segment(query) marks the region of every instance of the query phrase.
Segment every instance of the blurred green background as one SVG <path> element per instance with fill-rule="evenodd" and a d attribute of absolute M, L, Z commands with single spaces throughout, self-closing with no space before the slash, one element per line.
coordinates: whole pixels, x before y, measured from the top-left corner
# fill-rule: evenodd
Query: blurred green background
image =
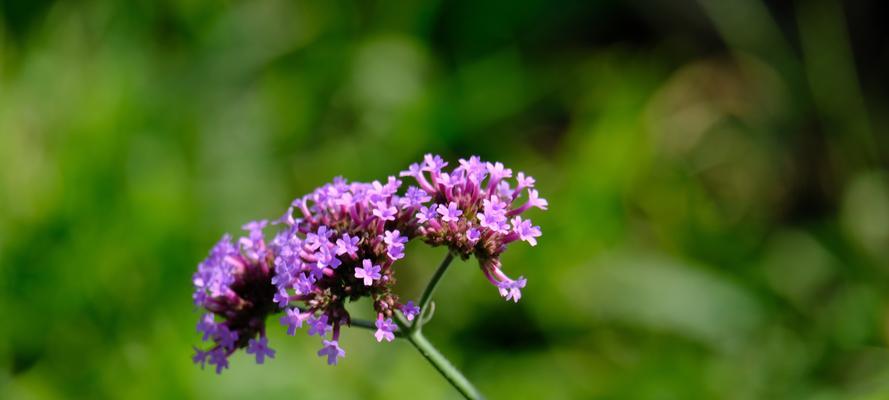
<path fill-rule="evenodd" d="M 348 358 L 332 369 L 316 356 L 319 340 L 272 329 L 277 358 L 260 367 L 241 353 L 221 377 L 190 363 L 191 346 L 199 343 L 189 281 L 197 263 L 223 232 L 236 232 L 245 220 L 278 217 L 292 199 L 339 175 L 358 180 L 382 179 L 432 151 L 451 161 L 476 154 L 535 176 L 551 211 L 529 213 L 545 232 L 537 247 L 515 244 L 504 257 L 505 271 L 530 279 L 520 304 L 504 303 L 471 261 L 452 267 L 437 294 L 439 308 L 427 334 L 490 398 L 707 399 L 889 399 L 889 291 L 889 183 L 887 179 L 889 76 L 885 3 L 815 1 L 457 1 L 403 2 L 162 0 L 158 1 L 0 0 L 0 398 L 166 398 L 455 398 L 458 394 L 406 343 L 377 344 L 369 331 L 347 330 L 343 338 Z M 399 293 L 416 298 L 444 252 L 412 243 L 400 272 Z M 367 302 L 352 306 L 357 315 L 369 312 Z"/>

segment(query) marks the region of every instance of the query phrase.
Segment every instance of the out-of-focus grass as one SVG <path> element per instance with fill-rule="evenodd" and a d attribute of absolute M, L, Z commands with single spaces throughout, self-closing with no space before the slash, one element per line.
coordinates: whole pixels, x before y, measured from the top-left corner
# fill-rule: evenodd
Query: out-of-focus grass
<path fill-rule="evenodd" d="M 754 2 L 588 2 L 384 3 L 355 5 L 261 0 L 248 2 L 184 1 L 107 3 L 101 1 L 0 3 L 0 314 L 0 397 L 6 398 L 392 398 L 454 398 L 456 394 L 406 343 L 377 344 L 366 331 L 348 330 L 342 338 L 349 357 L 332 369 L 315 356 L 317 340 L 270 329 L 277 358 L 260 367 L 239 354 L 222 377 L 190 364 L 191 345 L 198 344 L 189 286 L 194 266 L 224 231 L 235 232 L 244 220 L 278 217 L 291 199 L 338 175 L 357 180 L 382 179 L 431 151 L 450 159 L 478 154 L 535 176 L 551 210 L 530 215 L 545 231 L 538 247 L 513 246 L 503 259 L 507 271 L 530 279 L 520 304 L 504 303 L 471 262 L 457 262 L 437 292 L 437 313 L 427 333 L 491 398 L 882 398 L 889 395 L 889 354 L 886 350 L 889 200 L 884 160 L 885 92 L 869 89 L 874 65 L 856 65 L 862 32 L 861 9 L 829 1 L 802 2 L 795 9 Z M 443 251 L 412 244 L 399 276 L 399 293 L 416 298 Z M 356 303 L 355 313 L 366 313 L 367 304 Z"/>

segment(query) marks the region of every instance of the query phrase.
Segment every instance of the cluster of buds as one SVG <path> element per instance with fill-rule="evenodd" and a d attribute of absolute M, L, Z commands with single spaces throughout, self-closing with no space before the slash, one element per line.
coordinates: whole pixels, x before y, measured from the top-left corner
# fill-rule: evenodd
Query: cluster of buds
<path fill-rule="evenodd" d="M 448 165 L 438 156 L 426 155 L 422 163 L 413 164 L 399 177 L 411 177 L 418 183 L 401 191 L 402 181 L 391 175 L 386 182 L 359 183 L 339 178 L 292 202 L 286 213 L 273 223 L 282 227 L 267 245 L 262 230 L 267 225 L 265 220 L 244 225 L 249 235 L 240 239 L 237 248 L 226 235 L 199 266 L 194 278 L 196 305 L 207 310 L 198 325 L 198 330 L 215 345 L 207 351 L 196 349 L 195 361 L 203 366 L 209 360 L 219 372 L 228 366 L 227 358 L 237 349 L 245 347 L 261 363 L 275 354 L 267 345 L 264 321 L 269 314 L 283 312 L 280 322 L 291 336 L 306 324 L 308 334 L 322 336 L 323 347 L 317 353 L 333 365 L 346 354 L 339 344 L 341 328 L 352 324 L 345 302 L 369 296 L 377 315 L 375 338 L 379 341 L 393 341 L 397 327 L 392 318 L 397 311 L 411 322 L 421 311 L 411 300 L 403 304 L 391 290 L 395 283 L 394 264 L 404 257 L 405 245 L 415 238 L 433 246 L 447 246 L 450 252 L 463 258 L 476 257 L 485 276 L 507 300 L 518 301 L 526 282 L 525 278 L 511 279 L 501 269 L 500 256 L 510 242 L 522 240 L 534 246 L 542 231 L 519 215 L 533 206 L 546 210 L 547 203 L 534 188 L 534 179 L 519 172 L 514 186 L 509 182 L 513 172 L 499 163 L 486 163 L 475 157 L 459 161 L 460 165 L 449 172 L 442 171 Z"/>

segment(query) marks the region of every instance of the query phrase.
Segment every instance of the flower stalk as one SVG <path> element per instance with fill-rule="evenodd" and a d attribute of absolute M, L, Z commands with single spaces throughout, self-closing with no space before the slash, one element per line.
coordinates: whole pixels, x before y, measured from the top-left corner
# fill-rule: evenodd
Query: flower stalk
<path fill-rule="evenodd" d="M 437 269 L 424 290 L 419 302 L 419 307 L 421 311 L 421 315 L 417 318 L 411 326 L 411 330 L 421 331 L 423 325 L 427 320 L 425 316 L 431 316 L 430 311 L 433 307 L 429 307 L 432 296 L 439 282 L 450 265 L 453 259 L 453 254 L 449 251 Z"/>
<path fill-rule="evenodd" d="M 403 319 L 400 315 L 396 315 L 395 321 L 403 335 L 399 336 L 408 340 L 436 369 L 450 383 L 467 399 L 483 399 L 482 395 L 468 379 L 442 354 L 428 341 L 422 333 L 422 326 L 426 321 L 423 317 L 427 310 L 436 287 L 453 260 L 453 254 L 448 252 L 424 290 L 420 300 L 420 307 L 422 314 L 411 324 Z"/>

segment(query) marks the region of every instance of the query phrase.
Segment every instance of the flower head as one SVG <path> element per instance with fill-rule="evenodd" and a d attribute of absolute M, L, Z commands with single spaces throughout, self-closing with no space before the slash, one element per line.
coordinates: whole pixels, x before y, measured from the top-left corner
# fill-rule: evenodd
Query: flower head
<path fill-rule="evenodd" d="M 306 323 L 309 335 L 328 337 L 318 355 L 327 356 L 329 364 L 335 365 L 346 353 L 338 344 L 341 327 L 350 326 L 351 316 L 344 304 L 365 297 L 371 298 L 377 315 L 375 336 L 378 341 L 393 341 L 397 329 L 391 314 L 400 311 L 409 322 L 419 317 L 421 310 L 411 301 L 402 304 L 393 292 L 398 261 L 405 257 L 406 243 L 416 239 L 432 246 L 446 246 L 448 251 L 465 259 L 476 258 L 484 275 L 507 301 L 518 301 L 527 282 L 525 278 L 512 279 L 504 272 L 500 261 L 501 255 L 513 242 L 524 241 L 534 247 L 542 233 L 523 213 L 532 208 L 547 210 L 548 202 L 540 197 L 533 178 L 519 171 L 513 179 L 513 171 L 500 162 L 486 162 L 477 156 L 461 159 L 455 168 L 447 170 L 448 163 L 438 155 L 426 154 L 421 162 L 412 164 L 398 175 L 413 180 L 402 193 L 402 181 L 391 175 L 385 181 L 353 182 L 339 177 L 292 201 L 283 216 L 271 223 L 280 230 L 267 242 L 263 232 L 270 224 L 264 219 L 243 225 L 246 235 L 235 240 L 226 234 L 213 246 L 192 277 L 194 304 L 202 310 L 196 329 L 208 346 L 204 349 L 195 348 L 194 362 L 202 367 L 209 363 L 219 372 L 229 367 L 228 358 L 239 349 L 244 349 L 260 363 L 276 354 L 268 345 L 265 322 L 270 314 L 281 312 L 280 323 L 292 337 Z"/>

